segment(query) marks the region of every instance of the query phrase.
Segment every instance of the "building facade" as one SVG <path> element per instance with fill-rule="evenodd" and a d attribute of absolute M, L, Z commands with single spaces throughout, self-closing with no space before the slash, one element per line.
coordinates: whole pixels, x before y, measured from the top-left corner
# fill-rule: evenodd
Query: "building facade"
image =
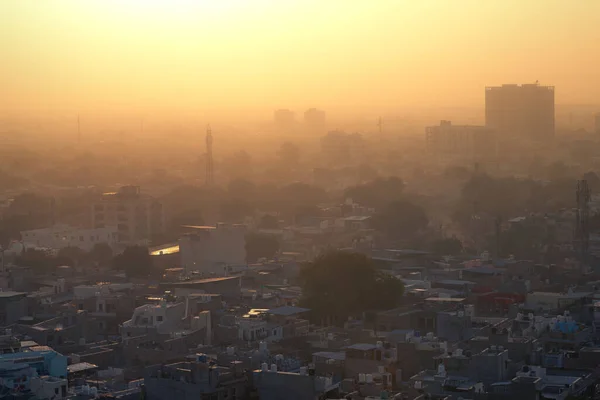
<path fill-rule="evenodd" d="M 22 342 L 7 332 L 0 336 L 0 387 L 5 398 L 20 398 L 25 392 L 29 392 L 34 398 L 45 399 L 64 399 L 68 398 L 67 367 L 67 357 L 46 346 L 41 346 L 32 341 Z"/>
<path fill-rule="evenodd" d="M 163 233 L 165 228 L 163 205 L 152 197 L 142 194 L 138 186 L 123 186 L 116 192 L 103 194 L 100 199 L 92 205 L 92 223 L 94 228 L 103 228 L 109 226 L 117 226 L 119 241 L 127 243 L 133 243 L 147 240 L 156 235 Z"/>
<path fill-rule="evenodd" d="M 537 83 L 520 85 L 512 84 L 507 84 L 497 87 L 485 87 L 485 110 L 486 126 L 496 130 L 499 134 L 540 140 L 553 137 L 555 132 L 555 99 L 553 86 L 541 86 Z"/>
<path fill-rule="evenodd" d="M 217 224 L 217 227 L 198 227 L 195 232 L 184 235 L 179 241 L 179 246 L 182 266 L 186 272 L 198 271 L 204 274 L 212 274 L 218 276 L 223 276 L 227 275 L 227 266 L 238 265 L 245 265 L 246 261 L 245 239 L 246 233 L 246 227 L 243 225 L 237 225 Z"/>
<path fill-rule="evenodd" d="M 428 151 L 437 155 L 444 154 L 462 156 L 473 156 L 480 155 L 484 156 L 495 155 L 497 150 L 495 131 L 484 126 L 456 125 L 452 125 L 451 121 L 441 121 L 439 126 L 434 126 L 426 127 L 426 143 Z"/>
<path fill-rule="evenodd" d="M 21 237 L 23 242 L 26 247 L 39 247 L 53 249 L 61 249 L 67 247 L 76 247 L 89 252 L 96 244 L 105 243 L 111 246 L 118 242 L 118 230 L 116 225 L 112 226 L 107 226 L 89 229 L 73 227 L 68 225 L 55 225 L 49 228 L 38 229 L 21 232 Z"/>

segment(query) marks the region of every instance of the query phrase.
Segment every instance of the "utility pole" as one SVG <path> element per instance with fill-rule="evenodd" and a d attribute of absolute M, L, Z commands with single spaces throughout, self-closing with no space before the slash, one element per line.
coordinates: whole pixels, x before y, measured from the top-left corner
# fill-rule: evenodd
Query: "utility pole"
<path fill-rule="evenodd" d="M 214 186 L 214 170 L 213 157 L 213 153 L 212 149 L 213 141 L 212 133 L 210 125 L 208 125 L 206 135 L 206 148 L 207 152 L 206 165 L 206 186 Z"/>

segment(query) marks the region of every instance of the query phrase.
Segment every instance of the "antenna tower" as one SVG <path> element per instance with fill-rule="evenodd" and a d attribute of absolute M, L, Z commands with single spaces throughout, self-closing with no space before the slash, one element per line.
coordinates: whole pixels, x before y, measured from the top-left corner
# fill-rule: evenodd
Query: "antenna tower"
<path fill-rule="evenodd" d="M 213 139 L 210 125 L 208 125 L 206 135 L 206 148 L 207 152 L 206 165 L 206 184 L 210 186 L 214 185 L 214 175 L 213 154 L 212 149 Z"/>
<path fill-rule="evenodd" d="M 575 239 L 579 247 L 580 255 L 580 263 L 582 271 L 586 271 L 588 264 L 589 238 L 589 202 L 591 197 L 589 187 L 586 180 L 579 180 L 577 184 L 576 195 L 577 208 L 576 211 L 576 226 Z"/>

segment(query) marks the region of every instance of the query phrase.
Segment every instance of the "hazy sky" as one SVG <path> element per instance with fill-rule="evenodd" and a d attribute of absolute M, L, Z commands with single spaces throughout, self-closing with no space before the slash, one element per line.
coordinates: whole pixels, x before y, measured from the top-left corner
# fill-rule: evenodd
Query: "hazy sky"
<path fill-rule="evenodd" d="M 329 109 L 392 109 L 408 106 L 483 106 L 484 85 L 536 82 L 555 85 L 557 103 L 600 103 L 600 0 L 196 0 L 0 0 L 0 110 L 71 110 L 120 109 L 142 110 L 265 109 L 288 107 L 300 111 L 312 105 Z"/>

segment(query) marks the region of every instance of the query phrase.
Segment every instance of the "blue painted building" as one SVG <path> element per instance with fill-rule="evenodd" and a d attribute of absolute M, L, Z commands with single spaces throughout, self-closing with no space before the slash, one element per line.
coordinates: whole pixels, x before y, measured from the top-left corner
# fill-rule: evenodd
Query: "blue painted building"
<path fill-rule="evenodd" d="M 35 385 L 39 389 L 44 385 L 41 381 L 52 381 L 62 391 L 66 391 L 67 365 L 67 357 L 55 351 L 51 348 L 47 346 L 41 346 L 34 342 L 30 341 L 21 341 L 10 335 L 0 336 L 0 386 L 11 391 L 22 392 L 30 391 L 32 380 L 37 381 Z"/>

